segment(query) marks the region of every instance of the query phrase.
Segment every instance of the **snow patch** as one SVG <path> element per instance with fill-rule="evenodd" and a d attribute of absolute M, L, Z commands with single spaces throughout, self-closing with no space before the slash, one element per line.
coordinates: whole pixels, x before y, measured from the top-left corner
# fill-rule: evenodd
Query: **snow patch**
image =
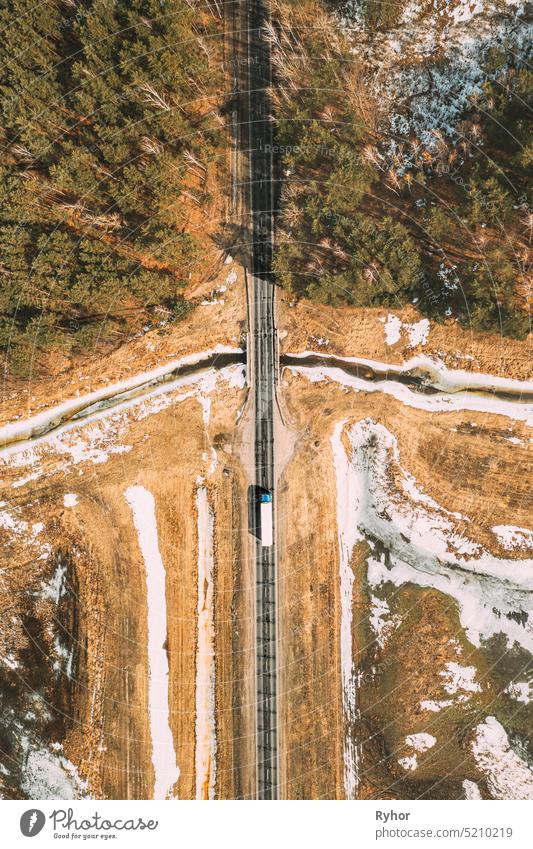
<path fill-rule="evenodd" d="M 409 337 L 409 343 L 408 348 L 414 348 L 418 346 L 422 346 L 426 344 L 429 335 L 430 327 L 430 323 L 428 319 L 422 319 L 417 322 L 412 324 L 405 324 L 403 325 Z"/>
<path fill-rule="evenodd" d="M 369 619 L 370 624 L 376 636 L 376 641 L 379 647 L 383 649 L 391 634 L 400 623 L 401 618 L 397 615 L 391 617 L 389 606 L 385 600 L 372 595 Z"/>
<path fill-rule="evenodd" d="M 424 752 L 433 747 L 437 741 L 435 737 L 428 733 L 424 732 L 420 732 L 414 734 L 408 735 L 405 739 L 406 744 L 417 752 Z"/>
<path fill-rule="evenodd" d="M 492 530 L 497 537 L 500 544 L 507 550 L 522 550 L 533 549 L 533 531 L 529 529 L 510 525 L 497 525 L 492 527 Z"/>
<path fill-rule="evenodd" d="M 360 481 L 346 461 L 346 454 L 342 441 L 342 437 L 345 421 L 336 425 L 331 439 L 337 487 L 337 526 L 339 553 L 340 590 L 341 608 L 340 641 L 343 709 L 347 727 L 344 738 L 344 786 L 347 799 L 354 799 L 359 782 L 359 771 L 361 752 L 355 733 L 355 723 L 359 715 L 356 699 L 357 672 L 354 665 L 352 649 L 352 611 L 354 575 L 351 565 L 351 557 L 356 543 L 364 539 L 358 528 L 358 518 L 362 516 L 365 498 L 365 491 Z"/>
<path fill-rule="evenodd" d="M 433 735 L 425 732 L 420 732 L 405 736 L 405 743 L 406 745 L 415 751 L 415 754 L 403 757 L 398 760 L 399 765 L 406 771 L 413 771 L 417 769 L 418 765 L 418 753 L 424 753 L 435 745 L 437 741 Z"/>
<path fill-rule="evenodd" d="M 77 506 L 78 502 L 78 496 L 74 493 L 65 493 L 63 501 L 65 508 Z"/>
<path fill-rule="evenodd" d="M 505 730 L 494 716 L 488 716 L 483 723 L 479 724 L 476 729 L 472 749 L 478 767 L 485 775 L 488 786 L 494 799 L 514 799 L 529 800 L 533 799 L 533 772 L 530 767 L 512 748 Z"/>
<path fill-rule="evenodd" d="M 387 345 L 392 346 L 401 340 L 402 332 L 406 334 L 409 340 L 407 348 L 414 348 L 418 346 L 423 346 L 427 341 L 430 329 L 430 323 L 428 319 L 422 319 L 415 323 L 405 323 L 397 316 L 389 313 L 384 325 L 385 339 Z"/>
<path fill-rule="evenodd" d="M 21 787 L 29 799 L 42 800 L 66 800 L 87 798 L 87 783 L 81 780 L 73 763 L 63 756 L 54 754 L 44 749 L 30 749 L 29 740 L 23 740 L 23 745 L 25 749 L 25 766 L 22 772 Z"/>
<path fill-rule="evenodd" d="M 413 771 L 417 769 L 418 765 L 417 756 L 413 755 L 411 756 L 406 756 L 399 759 L 398 762 L 400 766 L 407 771 Z"/>
<path fill-rule="evenodd" d="M 386 344 L 392 346 L 401 340 L 402 321 L 396 316 L 392 314 L 388 314 L 384 329 Z"/>
<path fill-rule="evenodd" d="M 42 594 L 43 598 L 49 598 L 57 605 L 62 597 L 66 593 L 65 582 L 67 571 L 66 565 L 61 562 L 59 562 L 50 581 L 43 585 Z"/>
<path fill-rule="evenodd" d="M 443 709 L 449 707 L 453 705 L 453 700 L 442 700 L 438 701 L 434 700 L 424 700 L 420 702 L 420 709 L 432 712 L 438 712 Z"/>
<path fill-rule="evenodd" d="M 145 563 L 148 616 L 149 707 L 152 748 L 152 760 L 155 778 L 153 799 L 175 798 L 173 789 L 179 777 L 180 771 L 177 765 L 169 714 L 169 671 L 166 647 L 167 634 L 166 575 L 159 548 L 154 496 L 142 486 L 130 486 L 125 492 L 125 497 L 132 511 L 134 524 L 137 531 L 139 546 Z"/>
<path fill-rule="evenodd" d="M 533 688 L 531 682 L 511 682 L 504 692 L 508 694 L 513 699 L 524 704 L 530 704 L 532 700 L 532 692 Z"/>
<path fill-rule="evenodd" d="M 199 486 L 196 493 L 198 548 L 197 609 L 196 697 L 196 719 L 195 728 L 196 738 L 195 761 L 196 799 L 215 799 L 215 794 L 217 742 L 215 720 L 215 693 L 214 598 L 214 564 L 213 541 L 214 519 L 205 486 Z"/>
<path fill-rule="evenodd" d="M 477 692 L 481 692 L 481 686 L 474 680 L 476 675 L 477 669 L 473 666 L 463 667 L 454 662 L 447 662 L 445 671 L 440 672 L 441 676 L 447 679 L 443 685 L 445 690 L 449 694 L 454 695 L 460 690 L 472 693 Z"/>
<path fill-rule="evenodd" d="M 465 793 L 465 800 L 481 800 L 482 798 L 478 785 L 474 782 L 466 779 L 461 782 Z"/>
<path fill-rule="evenodd" d="M 20 665 L 11 653 L 7 653 L 6 655 L 2 656 L 0 654 L 0 661 L 12 671 L 16 670 Z"/>

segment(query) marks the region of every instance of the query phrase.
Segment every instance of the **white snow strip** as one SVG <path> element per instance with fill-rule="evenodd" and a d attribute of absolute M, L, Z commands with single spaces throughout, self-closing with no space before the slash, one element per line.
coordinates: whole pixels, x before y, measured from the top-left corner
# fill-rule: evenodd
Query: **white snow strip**
<path fill-rule="evenodd" d="M 176 798 L 173 789 L 181 773 L 177 764 L 173 737 L 169 719 L 169 672 L 167 652 L 165 646 L 167 639 L 167 613 L 165 583 L 166 575 L 159 548 L 154 496 L 142 486 L 130 486 L 125 492 L 125 497 L 132 511 L 134 524 L 138 534 L 139 546 L 145 563 L 146 575 L 148 618 L 149 705 L 151 739 L 152 743 L 152 760 L 155 776 L 153 799 Z"/>
<path fill-rule="evenodd" d="M 115 444 L 120 428 L 128 424 L 128 411 L 133 410 L 131 414 L 137 422 L 150 415 L 158 413 L 175 403 L 194 397 L 201 404 L 204 420 L 209 418 L 209 393 L 213 391 L 219 380 L 227 382 L 229 388 L 243 389 L 245 379 L 243 365 L 230 365 L 219 370 L 209 369 L 204 372 L 191 375 L 151 388 L 148 394 L 134 397 L 122 401 L 112 408 L 99 408 L 97 404 L 92 408 L 94 412 L 87 412 L 83 421 L 70 421 L 47 434 L 29 441 L 15 443 L 0 450 L 1 462 L 13 469 L 28 466 L 38 470 L 32 473 L 31 479 L 44 475 L 46 471 L 40 462 L 44 450 L 50 450 L 68 457 L 70 462 L 75 465 L 83 462 L 102 463 L 109 459 L 109 455 L 127 452 L 132 446 Z M 13 484 L 19 486 L 28 481 L 20 479 Z M 186 390 L 177 395 L 178 390 Z"/>
<path fill-rule="evenodd" d="M 17 488 L 23 486 L 32 481 L 38 479 L 41 475 L 41 471 L 35 471 L 24 477 L 19 479 L 12 484 L 12 488 Z"/>
<path fill-rule="evenodd" d="M 216 769 L 216 753 L 217 747 L 215 717 L 214 603 L 214 565 L 213 542 L 214 517 L 209 504 L 207 489 L 199 485 L 196 495 L 198 542 L 197 639 L 196 668 L 196 721 L 195 726 L 196 740 L 195 757 L 196 799 L 210 800 L 215 798 Z"/>
<path fill-rule="evenodd" d="M 452 394 L 423 394 L 393 380 L 375 382 L 347 374 L 340 368 L 315 366 L 311 367 L 287 366 L 293 374 L 299 374 L 312 382 L 326 382 L 331 381 L 352 389 L 357 392 L 375 393 L 380 392 L 392 396 L 407 406 L 431 412 L 454 412 L 467 410 L 494 414 L 525 422 L 533 427 L 533 404 L 524 404 L 483 395 L 476 395 L 467 391 L 459 391 Z"/>
<path fill-rule="evenodd" d="M 502 546 L 508 550 L 514 550 L 518 549 L 525 550 L 533 548 L 533 530 L 516 526 L 506 525 L 497 525 L 492 527 L 492 531 L 494 532 Z"/>
<path fill-rule="evenodd" d="M 369 622 L 376 636 L 376 642 L 380 648 L 384 648 L 389 637 L 401 621 L 399 615 L 391 616 L 390 610 L 386 601 L 373 595 L 371 598 L 371 607 L 369 617 Z"/>
<path fill-rule="evenodd" d="M 74 493 L 65 493 L 63 501 L 65 507 L 72 507 L 78 505 L 78 496 Z"/>
<path fill-rule="evenodd" d="M 65 585 L 65 580 L 67 572 L 67 567 L 63 563 L 59 562 L 51 579 L 48 583 L 44 584 L 42 593 L 43 597 L 51 599 L 55 604 L 58 604 L 61 598 L 66 592 Z"/>
<path fill-rule="evenodd" d="M 319 357 L 324 360 L 332 359 L 349 364 L 367 366 L 378 373 L 393 374 L 419 375 L 425 378 L 426 384 L 446 392 L 456 393 L 466 389 L 477 390 L 511 392 L 520 393 L 533 393 L 533 380 L 526 381 L 478 372 L 472 372 L 460 369 L 450 369 L 440 360 L 432 358 L 424 354 L 419 354 L 400 364 L 395 364 L 359 357 L 343 357 L 320 351 L 306 351 L 296 353 L 287 353 L 287 357 L 302 359 L 310 357 Z"/>
<path fill-rule="evenodd" d="M 358 528 L 358 517 L 363 514 L 365 494 L 356 475 L 352 473 L 351 468 L 346 461 L 346 454 L 342 441 L 342 435 L 345 422 L 337 424 L 331 439 L 334 461 L 337 489 L 337 521 L 339 552 L 341 619 L 340 635 L 343 706 L 346 729 L 344 737 L 344 779 L 346 798 L 354 800 L 359 781 L 360 747 L 354 734 L 354 723 L 358 716 L 356 697 L 356 688 L 357 674 L 354 666 L 352 644 L 352 599 L 354 575 L 350 562 L 355 544 L 364 538 Z"/>
<path fill-rule="evenodd" d="M 485 774 L 488 787 L 494 799 L 500 799 L 533 800 L 533 772 L 531 768 L 512 748 L 505 730 L 495 717 L 489 715 L 485 721 L 477 726 L 474 740 L 472 744 L 472 749 L 478 768 Z"/>

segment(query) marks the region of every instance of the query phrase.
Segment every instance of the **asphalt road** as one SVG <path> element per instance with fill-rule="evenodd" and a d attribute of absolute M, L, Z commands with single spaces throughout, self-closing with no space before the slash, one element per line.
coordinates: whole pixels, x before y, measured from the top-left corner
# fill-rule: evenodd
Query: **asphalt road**
<path fill-rule="evenodd" d="M 250 351 L 254 412 L 256 485 L 274 492 L 274 415 L 276 367 L 276 342 L 274 290 L 272 270 L 274 205 L 271 108 L 269 93 L 271 81 L 271 65 L 270 48 L 264 37 L 263 29 L 268 13 L 260 0 L 241 3 L 246 22 L 245 30 L 247 59 L 245 66 L 247 100 L 242 121 L 246 128 L 243 137 L 247 144 L 250 251 L 251 303 Z M 278 799 L 278 775 L 276 612 L 277 590 L 275 536 L 275 497 L 273 508 L 274 545 L 265 549 L 256 541 L 256 753 L 257 798 L 262 799 Z"/>

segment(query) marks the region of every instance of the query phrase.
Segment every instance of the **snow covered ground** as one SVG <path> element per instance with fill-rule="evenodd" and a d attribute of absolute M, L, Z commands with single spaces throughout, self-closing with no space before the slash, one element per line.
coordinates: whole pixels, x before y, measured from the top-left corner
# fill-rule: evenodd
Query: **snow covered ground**
<path fill-rule="evenodd" d="M 369 587 L 379 594 L 389 582 L 398 587 L 406 583 L 435 589 L 456 599 L 462 625 L 470 642 L 477 646 L 493 635 L 503 633 L 511 645 L 515 643 L 533 652 L 533 630 L 530 618 L 533 611 L 533 560 L 511 561 L 494 557 L 455 528 L 468 525 L 468 517 L 444 509 L 421 489 L 414 478 L 401 467 L 397 442 L 387 429 L 370 418 L 351 425 L 344 421 L 336 425 L 331 440 L 337 491 L 337 516 L 340 571 L 341 618 L 340 633 L 343 703 L 346 731 L 344 743 L 345 789 L 348 798 L 353 798 L 358 783 L 360 754 L 354 725 L 358 717 L 357 694 L 358 670 L 354 663 L 352 646 L 353 574 L 351 560 L 355 545 L 365 540 L 375 552 L 367 559 Z M 493 716 L 477 727 L 472 750 L 494 798 L 533 798 L 533 774 L 527 762 L 514 751 L 503 728 Z M 481 690 L 474 667 L 448 661 L 441 672 L 444 700 L 421 702 L 419 709 L 435 713 L 458 702 L 467 701 Z M 407 736 L 406 745 L 412 750 L 398 760 L 406 772 L 417 770 L 419 755 L 435 745 L 435 736 L 421 732 Z M 506 691 L 515 700 L 528 703 L 531 689 L 527 682 L 514 682 Z M 390 610 L 377 597 L 372 608 L 373 626 L 379 639 L 381 620 Z M 464 784 L 466 798 L 480 798 L 479 789 L 472 781 Z M 376 540 L 385 546 L 389 556 L 377 553 Z"/>
<path fill-rule="evenodd" d="M 345 422 L 340 422 L 335 428 L 331 441 L 333 453 L 337 488 L 337 521 L 339 553 L 341 617 L 340 635 L 341 671 L 344 716 L 348 727 L 344 736 L 344 786 L 347 800 L 355 798 L 359 781 L 360 749 L 353 731 L 353 725 L 359 716 L 356 699 L 357 679 L 357 670 L 354 664 L 352 641 L 352 622 L 354 574 L 350 562 L 355 544 L 365 539 L 359 529 L 357 506 L 361 502 L 360 481 L 353 476 L 346 474 L 346 453 L 341 440 Z"/>
<path fill-rule="evenodd" d="M 509 684 L 505 692 L 516 701 L 525 704 L 530 704 L 533 700 L 533 683 L 524 681 L 518 682 L 515 681 Z"/>
<path fill-rule="evenodd" d="M 196 662 L 196 723 L 195 727 L 196 739 L 195 761 L 196 799 L 215 799 L 216 765 L 215 688 L 214 599 L 214 563 L 213 540 L 214 518 L 209 502 L 207 488 L 201 485 L 197 488 L 196 497 L 198 544 L 198 567 L 197 626 L 198 632 Z"/>
<path fill-rule="evenodd" d="M 496 76 L 496 72 L 490 70 L 490 55 L 499 50 L 517 67 L 530 61 L 533 29 L 526 13 L 527 3 L 523 0 L 514 0 L 506 5 L 496 0 L 482 0 L 441 3 L 428 10 L 429 4 L 413 0 L 406 8 L 398 26 L 388 32 L 371 36 L 365 32 L 358 4 L 350 0 L 345 6 L 340 20 L 352 39 L 355 52 L 366 59 L 370 92 L 388 113 L 391 151 L 396 150 L 398 136 L 406 138 L 416 135 L 427 149 L 433 149 L 437 142 L 436 131 L 457 138 L 456 125 L 470 106 L 471 98 L 480 92 L 484 81 Z"/>
<path fill-rule="evenodd" d="M 142 486 L 130 486 L 125 493 L 125 497 L 132 511 L 134 524 L 138 535 L 139 546 L 145 563 L 146 575 L 148 626 L 149 698 L 150 727 L 152 746 L 152 760 L 155 776 L 153 799 L 175 798 L 174 787 L 179 777 L 180 771 L 177 762 L 169 716 L 169 669 L 166 649 L 167 633 L 166 574 L 159 549 L 155 502 L 152 494 Z"/>
<path fill-rule="evenodd" d="M 533 800 L 533 771 L 523 758 L 513 749 L 505 730 L 495 717 L 489 716 L 477 726 L 474 740 L 472 744 L 472 750 L 479 769 L 484 773 L 493 798 L 503 800 L 507 799 L 528 800 Z"/>
<path fill-rule="evenodd" d="M 51 752 L 43 748 L 30 747 L 29 741 L 24 741 L 25 757 L 24 768 L 22 772 L 21 788 L 27 795 L 29 799 L 40 800 L 71 800 L 87 798 L 87 784 L 80 779 L 75 766 L 62 754 Z"/>
<path fill-rule="evenodd" d="M 387 429 L 369 418 L 345 429 L 345 422 L 337 425 L 331 438 L 337 484 L 337 514 L 341 568 L 341 592 L 343 598 L 351 597 L 350 558 L 356 542 L 367 537 L 380 540 L 390 552 L 389 560 L 378 554 L 368 557 L 368 579 L 371 586 L 378 588 L 389 581 L 397 586 L 410 582 L 422 587 L 432 587 L 456 599 L 462 624 L 470 641 L 475 645 L 495 634 L 504 633 L 512 645 L 515 641 L 529 651 L 533 651 L 533 627 L 527 616 L 533 609 L 533 560 L 509 560 L 494 557 L 467 536 L 462 529 L 469 521 L 468 517 L 445 510 L 419 488 L 414 478 L 401 467 L 397 442 Z M 348 688 L 355 674 L 351 666 L 351 643 L 348 638 L 351 613 L 348 609 L 342 620 L 341 647 L 345 646 L 343 665 L 348 708 L 352 709 L 355 697 Z M 395 464 L 395 490 L 391 489 L 389 470 Z"/>

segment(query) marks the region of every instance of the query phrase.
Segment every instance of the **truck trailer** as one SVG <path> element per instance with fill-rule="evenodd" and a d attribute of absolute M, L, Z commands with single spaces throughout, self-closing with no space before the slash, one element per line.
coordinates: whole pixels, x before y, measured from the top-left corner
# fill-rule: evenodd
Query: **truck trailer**
<path fill-rule="evenodd" d="M 259 494 L 260 516 L 260 542 L 263 547 L 270 547 L 273 543 L 273 522 L 272 499 L 272 492 L 263 489 Z"/>

